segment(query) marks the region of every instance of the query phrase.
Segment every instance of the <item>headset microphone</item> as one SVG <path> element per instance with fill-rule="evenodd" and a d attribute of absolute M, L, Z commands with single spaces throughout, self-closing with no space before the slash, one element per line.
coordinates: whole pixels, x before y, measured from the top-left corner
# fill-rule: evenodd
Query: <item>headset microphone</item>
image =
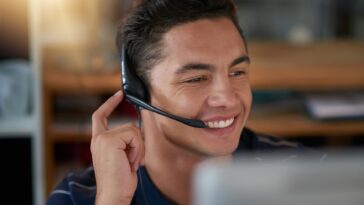
<path fill-rule="evenodd" d="M 121 53 L 121 64 L 122 86 L 124 96 L 126 100 L 138 107 L 141 107 L 164 116 L 180 122 L 189 126 L 200 128 L 205 128 L 207 127 L 203 121 L 199 120 L 189 119 L 171 114 L 153 106 L 153 105 L 149 104 L 150 98 L 149 92 L 145 85 L 140 78 L 136 75 L 135 71 L 129 68 L 129 63 L 126 55 L 124 46 L 122 46 Z"/>

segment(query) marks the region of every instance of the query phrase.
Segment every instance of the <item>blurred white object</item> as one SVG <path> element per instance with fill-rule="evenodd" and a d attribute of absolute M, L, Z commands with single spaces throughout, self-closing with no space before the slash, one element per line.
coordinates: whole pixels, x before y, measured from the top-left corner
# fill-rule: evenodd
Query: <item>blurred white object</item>
<path fill-rule="evenodd" d="M 291 29 L 289 33 L 288 39 L 293 43 L 301 45 L 309 43 L 313 41 L 314 37 L 312 31 L 307 27 L 300 25 L 302 26 L 296 26 Z"/>
<path fill-rule="evenodd" d="M 13 116 L 22 116 L 27 114 L 29 110 L 30 97 L 31 97 L 30 93 L 31 70 L 27 61 L 21 60 L 8 60 L 0 62 L 0 116 L 8 117 Z"/>
<path fill-rule="evenodd" d="M 235 205 L 338 205 L 350 204 L 351 205 L 364 205 L 364 167 L 363 152 L 349 154 L 345 153 L 336 155 L 332 153 L 328 154 L 327 159 L 322 162 L 319 158 L 306 158 L 283 160 L 274 159 L 269 155 L 263 155 L 258 158 L 261 160 L 254 160 L 254 157 L 241 159 L 234 163 L 202 163 L 198 168 L 194 176 L 194 205 L 220 205 L 222 204 Z"/>
<path fill-rule="evenodd" d="M 356 91 L 345 91 L 347 92 L 323 93 L 318 93 L 306 94 L 306 106 L 309 113 L 314 119 L 323 120 L 328 120 L 351 119 L 364 119 L 364 92 Z"/>

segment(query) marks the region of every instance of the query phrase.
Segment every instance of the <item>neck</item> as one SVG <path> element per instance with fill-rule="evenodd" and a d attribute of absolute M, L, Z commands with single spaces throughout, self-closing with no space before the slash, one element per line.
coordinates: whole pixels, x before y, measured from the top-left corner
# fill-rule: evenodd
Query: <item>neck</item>
<path fill-rule="evenodd" d="M 145 166 L 151 179 L 156 186 L 163 194 L 176 203 L 185 205 L 191 203 L 192 193 L 192 177 L 195 166 L 200 162 L 212 158 L 188 150 L 168 141 L 168 136 L 164 136 L 152 123 L 148 123 L 148 126 L 143 125 L 143 131 L 145 134 Z M 226 157 L 219 157 L 225 159 L 230 159 L 231 155 Z"/>
<path fill-rule="evenodd" d="M 196 165 L 205 158 L 182 152 L 178 148 L 168 142 L 161 140 L 162 136 L 153 136 L 148 134 L 145 140 L 145 166 L 153 182 L 164 195 L 178 204 L 189 204 L 191 200 L 191 186 L 193 170 Z"/>

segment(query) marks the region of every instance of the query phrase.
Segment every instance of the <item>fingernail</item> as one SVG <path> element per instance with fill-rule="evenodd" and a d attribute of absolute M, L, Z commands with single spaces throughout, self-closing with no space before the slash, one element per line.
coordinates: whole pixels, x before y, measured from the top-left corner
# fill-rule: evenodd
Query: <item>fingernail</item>
<path fill-rule="evenodd" d="M 115 96 L 120 96 L 121 94 L 121 90 L 117 91 L 114 95 Z"/>

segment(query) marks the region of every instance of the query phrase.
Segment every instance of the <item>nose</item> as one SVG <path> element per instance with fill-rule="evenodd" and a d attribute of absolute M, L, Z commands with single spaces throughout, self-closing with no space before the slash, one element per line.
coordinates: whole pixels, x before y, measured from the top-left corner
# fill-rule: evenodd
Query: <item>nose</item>
<path fill-rule="evenodd" d="M 208 105 L 212 107 L 230 108 L 236 105 L 238 101 L 238 94 L 237 92 L 233 87 L 230 82 L 229 79 L 219 79 L 221 80 L 216 80 L 213 84 L 210 91 L 210 95 L 208 97 Z"/>

